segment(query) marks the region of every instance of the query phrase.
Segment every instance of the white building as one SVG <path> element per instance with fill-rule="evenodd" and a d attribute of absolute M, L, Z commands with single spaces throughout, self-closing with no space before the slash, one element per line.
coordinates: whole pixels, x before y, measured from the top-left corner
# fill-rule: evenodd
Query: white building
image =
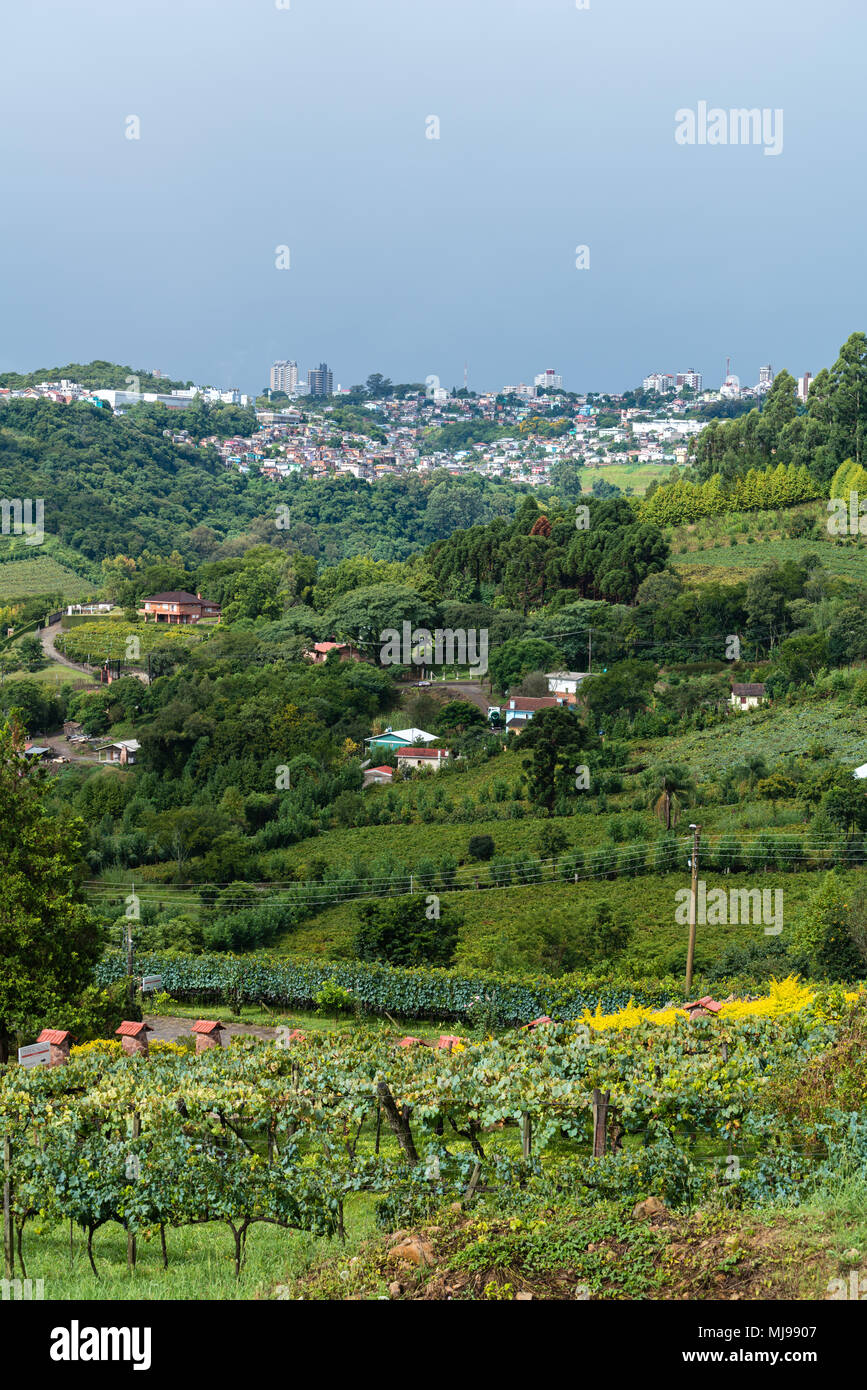
<path fill-rule="evenodd" d="M 812 374 L 806 371 L 803 376 L 798 379 L 797 393 L 800 400 L 806 401 L 809 393 L 810 386 L 812 379 Z"/>
<path fill-rule="evenodd" d="M 582 681 L 587 678 L 588 673 L 564 671 L 556 671 L 545 674 L 550 694 L 555 695 L 565 696 L 570 703 L 575 703 L 578 688 Z"/>
<path fill-rule="evenodd" d="M 298 386 L 298 370 L 297 361 L 275 361 L 270 370 L 270 390 L 275 391 L 282 391 L 289 395 L 296 394 Z"/>
<path fill-rule="evenodd" d="M 563 380 L 562 376 L 556 373 L 554 369 L 550 368 L 538 375 L 534 379 L 534 387 L 550 392 L 558 391 L 563 389 Z"/>

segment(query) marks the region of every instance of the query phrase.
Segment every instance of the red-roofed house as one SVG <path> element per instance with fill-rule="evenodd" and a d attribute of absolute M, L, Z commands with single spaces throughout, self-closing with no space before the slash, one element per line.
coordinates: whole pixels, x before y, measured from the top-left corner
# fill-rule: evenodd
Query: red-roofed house
<path fill-rule="evenodd" d="M 378 767 L 369 768 L 364 771 L 363 781 L 365 787 L 371 784 L 391 784 L 395 769 L 387 765 L 377 766 Z"/>
<path fill-rule="evenodd" d="M 332 641 L 316 642 L 312 649 L 304 653 L 305 657 L 315 664 L 324 664 L 331 652 L 336 651 L 341 662 L 349 660 L 360 661 L 365 659 L 359 649 L 351 643 Z"/>
<path fill-rule="evenodd" d="M 203 599 L 201 594 L 194 595 L 184 591 L 168 591 L 151 596 L 143 600 L 143 608 L 138 610 L 144 617 L 146 622 L 150 620 L 171 624 L 186 624 L 197 623 L 203 618 L 220 618 L 222 606 Z"/>

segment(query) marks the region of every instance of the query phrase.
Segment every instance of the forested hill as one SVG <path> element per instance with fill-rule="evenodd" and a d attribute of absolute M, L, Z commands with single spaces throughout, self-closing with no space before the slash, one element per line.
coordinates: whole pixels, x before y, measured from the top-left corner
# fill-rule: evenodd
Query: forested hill
<path fill-rule="evenodd" d="M 163 433 L 163 420 L 144 411 L 118 417 L 85 403 L 66 405 L 34 400 L 11 400 L 0 411 L 0 497 L 44 498 L 46 532 L 91 561 L 122 554 L 136 558 L 166 556 L 174 549 L 190 566 L 224 553 L 239 554 L 251 545 L 265 543 L 307 553 L 328 564 L 361 552 L 382 560 L 401 560 L 459 529 L 513 514 L 523 490 L 473 476 L 456 479 L 442 472 L 427 479 L 388 477 L 372 485 L 346 476 L 313 481 L 296 477 L 281 483 L 227 469 L 213 449 L 174 444 Z M 277 528 L 277 505 L 289 504 L 289 522 Z"/>
<path fill-rule="evenodd" d="M 23 389 L 43 383 L 67 380 L 74 382 L 88 390 L 106 389 L 129 390 L 130 378 L 134 378 L 139 384 L 137 389 L 144 391 L 166 392 L 193 384 L 156 375 L 150 372 L 102 360 L 94 360 L 87 364 L 71 363 L 61 367 L 41 368 L 25 373 L 11 371 L 0 374 L 0 387 Z"/>

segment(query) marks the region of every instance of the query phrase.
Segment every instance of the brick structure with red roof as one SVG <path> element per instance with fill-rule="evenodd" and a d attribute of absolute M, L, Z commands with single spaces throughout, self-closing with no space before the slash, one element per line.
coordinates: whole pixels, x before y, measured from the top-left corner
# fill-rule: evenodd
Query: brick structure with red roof
<path fill-rule="evenodd" d="M 49 1066 L 63 1065 L 68 1062 L 72 1036 L 68 1031 L 46 1028 L 41 1031 L 36 1041 L 40 1043 L 48 1042 L 50 1045 Z"/>
<path fill-rule="evenodd" d="M 221 1033 L 225 1030 L 225 1026 L 218 1021 L 197 1020 L 192 1027 L 191 1031 L 195 1037 L 195 1049 L 197 1054 L 214 1047 L 222 1047 Z"/>
<path fill-rule="evenodd" d="M 147 1034 L 153 1031 L 150 1027 L 143 1022 L 131 1021 L 123 1021 L 115 1031 L 116 1035 L 120 1035 L 123 1050 L 126 1055 L 148 1055 L 149 1051 Z"/>

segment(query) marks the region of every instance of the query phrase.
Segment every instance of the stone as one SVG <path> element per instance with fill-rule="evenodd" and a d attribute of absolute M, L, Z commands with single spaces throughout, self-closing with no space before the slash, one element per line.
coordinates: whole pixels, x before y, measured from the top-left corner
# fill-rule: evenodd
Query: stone
<path fill-rule="evenodd" d="M 650 1196 L 635 1206 L 632 1215 L 635 1220 L 645 1220 L 657 1216 L 667 1215 L 667 1209 L 665 1203 L 656 1196 Z"/>
<path fill-rule="evenodd" d="M 428 1241 L 417 1238 L 411 1238 L 390 1249 L 387 1258 L 387 1262 L 403 1261 L 418 1266 L 424 1266 L 432 1267 L 435 1263 L 435 1259 L 431 1245 Z"/>

